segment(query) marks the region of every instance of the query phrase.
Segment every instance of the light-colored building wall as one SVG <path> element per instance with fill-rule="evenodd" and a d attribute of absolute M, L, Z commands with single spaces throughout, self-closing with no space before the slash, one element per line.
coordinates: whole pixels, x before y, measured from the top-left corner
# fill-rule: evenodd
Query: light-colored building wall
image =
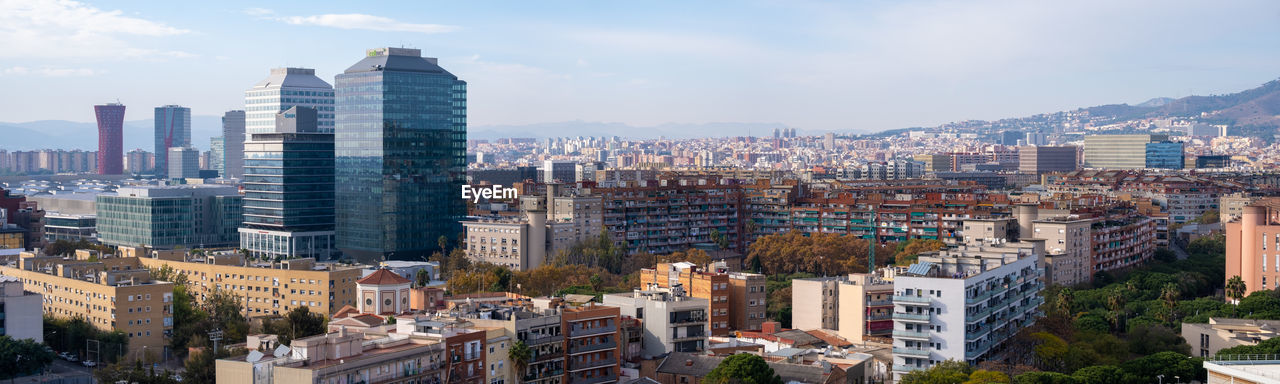
<path fill-rule="evenodd" d="M 179 273 L 187 275 L 192 294 L 201 301 L 215 290 L 222 289 L 244 298 L 247 317 L 283 315 L 297 306 L 308 306 L 311 312 L 329 316 L 346 305 L 356 306 L 356 281 L 361 278 L 361 266 L 342 266 L 330 263 L 316 263 L 310 259 L 295 259 L 282 262 L 257 265 L 243 263 L 242 259 L 232 258 L 222 261 L 212 257 L 182 261 L 148 257 L 140 257 L 141 265 L 151 269 L 157 269 L 167 265 Z"/>
<path fill-rule="evenodd" d="M 42 295 L 24 290 L 23 282 L 16 277 L 8 276 L 0 276 L 0 312 L 3 316 L 3 321 L 0 321 L 0 335 L 5 335 L 15 339 L 31 339 L 38 343 L 42 343 L 44 339 L 42 314 Z"/>
<path fill-rule="evenodd" d="M 1208 323 L 1182 323 L 1181 334 L 1183 338 L 1191 347 L 1191 352 L 1193 356 L 1208 358 L 1214 356 L 1223 349 L 1247 345 L 1254 345 L 1280 335 L 1280 321 L 1245 319 L 1210 318 Z"/>
<path fill-rule="evenodd" d="M 761 331 L 761 324 L 765 321 L 767 309 L 766 277 L 762 274 L 735 272 L 729 273 L 730 293 L 730 325 L 732 329 L 744 331 Z"/>
<path fill-rule="evenodd" d="M 833 329 L 837 327 L 835 304 L 839 294 L 835 284 L 834 278 L 821 278 L 817 279 L 797 279 L 792 281 L 792 328 L 804 330 L 825 329 Z"/>
<path fill-rule="evenodd" d="M 1091 265 L 1092 245 L 1092 236 L 1091 231 L 1092 219 L 1067 218 L 1050 218 L 1033 221 L 1033 232 L 1029 237 L 1045 240 L 1046 254 L 1045 258 L 1045 284 L 1070 286 L 1075 284 L 1090 282 L 1092 277 Z"/>
<path fill-rule="evenodd" d="M 709 303 L 704 299 L 685 296 L 670 290 L 663 289 L 644 291 L 637 290 L 631 293 L 623 293 L 604 295 L 604 305 L 619 307 L 622 315 L 642 320 L 644 331 L 644 348 L 646 356 L 658 356 L 672 352 L 700 352 L 705 350 L 708 331 L 706 311 Z"/>

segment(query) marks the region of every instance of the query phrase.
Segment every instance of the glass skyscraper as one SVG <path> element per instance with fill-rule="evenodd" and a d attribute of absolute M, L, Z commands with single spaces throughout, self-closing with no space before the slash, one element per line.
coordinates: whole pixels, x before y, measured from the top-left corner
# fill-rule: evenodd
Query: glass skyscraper
<path fill-rule="evenodd" d="M 272 68 L 269 77 L 259 82 L 245 92 L 245 118 L 244 133 L 269 133 L 274 131 L 276 114 L 295 106 L 311 107 L 317 110 L 319 132 L 332 133 L 334 129 L 334 91 L 332 86 L 315 75 L 314 69 L 306 68 Z"/>
<path fill-rule="evenodd" d="M 421 57 L 420 49 L 380 48 L 367 51 L 366 57 L 336 77 L 335 164 L 337 245 L 346 254 L 363 261 L 372 261 L 385 257 L 389 259 L 418 259 L 437 250 L 437 239 L 442 236 L 455 243 L 462 228 L 458 221 L 465 215 L 465 204 L 460 197 L 461 186 L 465 181 L 466 153 L 466 83 L 439 66 L 436 59 Z"/>
<path fill-rule="evenodd" d="M 241 247 L 255 256 L 276 259 L 311 257 L 321 260 L 330 259 L 334 248 L 334 134 L 319 132 L 317 124 L 317 110 L 306 107 L 294 107 L 277 115 L 277 126 L 272 133 L 250 133 L 245 143 L 244 208 L 244 225 L 239 229 Z"/>
<path fill-rule="evenodd" d="M 1181 169 L 1185 167 L 1184 144 L 1180 142 L 1166 142 L 1150 143 L 1146 144 L 1146 168 L 1169 169 Z"/>
<path fill-rule="evenodd" d="M 155 130 L 154 142 L 155 164 L 155 169 L 158 175 L 167 175 L 169 168 L 167 160 L 170 148 L 191 146 L 191 112 L 189 108 L 176 105 L 167 105 L 155 108 L 154 124 Z"/>

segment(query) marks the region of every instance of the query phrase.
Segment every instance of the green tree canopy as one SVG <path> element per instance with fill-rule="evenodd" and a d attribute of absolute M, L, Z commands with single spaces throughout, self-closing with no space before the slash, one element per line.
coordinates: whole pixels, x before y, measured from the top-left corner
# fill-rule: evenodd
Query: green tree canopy
<path fill-rule="evenodd" d="M 782 380 L 760 356 L 749 354 L 741 353 L 730 356 L 724 360 L 703 379 L 703 383 L 712 384 L 783 384 Z"/>
<path fill-rule="evenodd" d="M 903 376 L 899 384 L 963 384 L 970 379 L 970 376 L 973 371 L 969 364 L 963 361 L 947 360 L 934 365 L 928 369 L 913 371 Z"/>

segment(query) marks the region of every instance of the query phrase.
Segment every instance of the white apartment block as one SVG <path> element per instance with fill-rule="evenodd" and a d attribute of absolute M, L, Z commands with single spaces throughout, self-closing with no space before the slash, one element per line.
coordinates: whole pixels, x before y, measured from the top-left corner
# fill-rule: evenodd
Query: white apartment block
<path fill-rule="evenodd" d="M 893 375 L 896 380 L 908 372 L 925 369 L 948 359 L 974 363 L 995 358 L 1005 351 L 1003 343 L 1021 329 L 1033 323 L 1040 314 L 1037 308 L 1041 303 L 1044 245 L 1041 239 L 1008 244 L 993 239 L 983 244 L 971 243 L 920 256 L 916 264 L 894 277 L 893 350 Z"/>

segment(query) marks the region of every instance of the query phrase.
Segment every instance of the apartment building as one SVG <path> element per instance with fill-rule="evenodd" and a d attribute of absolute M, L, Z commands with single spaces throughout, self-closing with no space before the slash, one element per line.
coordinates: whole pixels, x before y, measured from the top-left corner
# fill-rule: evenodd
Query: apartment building
<path fill-rule="evenodd" d="M 1000 244 L 992 240 L 980 243 L 966 244 L 934 253 L 920 255 L 917 262 L 894 278 L 893 347 L 893 377 L 897 379 L 909 372 L 928 368 L 945 360 L 967 361 L 971 364 L 998 358 L 1005 349 L 1004 343 L 1021 329 L 1033 323 L 1040 315 L 1037 308 L 1044 301 L 1039 292 L 1043 289 L 1041 260 L 1044 252 L 1043 241 Z"/>
<path fill-rule="evenodd" d="M 637 290 L 633 292 L 604 295 L 604 305 L 621 308 L 622 316 L 641 320 L 644 328 L 644 355 L 649 357 L 658 356 L 672 352 L 703 352 L 707 346 L 708 324 L 707 309 L 710 303 L 705 299 L 687 296 L 682 287 L 667 289 Z"/>
<path fill-rule="evenodd" d="M 1069 286 L 1092 281 L 1093 271 L 1093 243 L 1092 228 L 1094 223 L 1093 219 L 1074 217 L 1049 217 L 1032 221 L 1033 232 L 1026 237 L 1042 239 L 1045 241 L 1046 253 L 1044 257 L 1045 277 L 1045 284 Z"/>
<path fill-rule="evenodd" d="M 597 188 L 592 190 L 602 196 L 604 226 L 615 241 L 633 252 L 643 251 L 658 254 L 669 253 L 690 248 L 699 243 L 713 243 L 711 236 L 713 229 L 728 238 L 732 249 L 744 249 L 746 239 L 740 236 L 745 204 L 741 188 L 729 180 L 716 177 L 692 178 L 671 177 L 660 180 L 644 180 L 612 188 Z"/>
<path fill-rule="evenodd" d="M 864 341 L 874 338 L 888 337 L 893 329 L 893 282 L 887 278 L 891 275 L 886 269 L 874 274 L 852 274 L 845 276 L 792 280 L 792 325 L 794 329 L 807 330 L 823 329 L 835 331 L 837 335 L 851 341 Z"/>
<path fill-rule="evenodd" d="M 865 197 L 859 197 L 853 192 L 839 191 L 799 198 L 790 209 L 790 219 L 791 229 L 809 233 L 829 233 L 843 235 L 852 235 L 868 238 L 874 233 L 880 242 L 897 242 L 911 239 L 940 240 L 951 242 L 960 242 L 962 233 L 961 222 L 968 219 L 1006 213 L 1010 204 L 1006 195 L 987 193 L 957 186 L 951 191 L 932 191 L 915 194 L 869 194 Z"/>
<path fill-rule="evenodd" d="M 8 336 L 16 340 L 29 339 L 41 344 L 44 339 L 42 313 L 43 296 L 38 293 L 25 290 L 23 282 L 18 277 L 0 275 L 0 336 Z"/>
<path fill-rule="evenodd" d="M 754 273 L 728 272 L 730 288 L 729 320 L 730 328 L 734 330 L 753 331 L 759 331 L 767 316 L 767 305 L 766 276 Z"/>
<path fill-rule="evenodd" d="M 335 332 L 293 340 L 288 347 L 280 345 L 275 335 L 250 335 L 247 339 L 246 349 L 250 351 L 248 355 L 216 360 L 215 367 L 218 382 L 268 384 L 357 383 L 444 383 L 447 378 L 445 369 L 449 366 L 443 341 L 397 333 L 379 334 L 364 334 L 341 329 Z"/>
<path fill-rule="evenodd" d="M 1245 296 L 1256 291 L 1274 289 L 1280 287 L 1280 220 L 1276 219 L 1280 211 L 1280 204 L 1273 200 L 1261 200 L 1255 204 L 1244 208 L 1239 221 L 1225 224 L 1226 243 L 1226 263 L 1225 280 L 1237 276 L 1241 277 L 1246 287 Z"/>
<path fill-rule="evenodd" d="M 514 341 L 523 342 L 532 352 L 530 363 L 524 372 L 512 372 L 520 378 L 520 382 L 550 384 L 554 383 L 587 384 L 616 382 L 619 378 L 622 359 L 621 319 L 619 308 L 590 303 L 574 305 L 562 299 L 537 298 L 533 300 L 533 305 L 515 304 L 481 304 L 462 308 L 462 316 L 475 326 L 500 328 Z"/>
<path fill-rule="evenodd" d="M 686 262 L 676 263 L 658 263 L 655 268 L 650 269 L 646 268 L 640 271 L 640 286 L 647 288 L 672 288 L 678 286 L 683 286 L 686 292 L 692 297 L 706 299 L 708 303 L 709 324 L 711 336 L 726 336 L 730 334 L 730 299 L 732 291 L 730 287 L 730 278 L 728 274 L 719 274 L 702 271 L 694 264 Z M 750 311 L 751 307 L 736 307 L 738 313 Z"/>
<path fill-rule="evenodd" d="M 190 292 L 201 301 L 216 290 L 225 290 L 243 298 L 247 317 L 282 315 L 299 306 L 308 306 L 311 312 L 327 316 L 333 314 L 346 305 L 356 306 L 356 282 L 360 279 L 363 266 L 349 266 L 326 262 L 321 263 L 309 258 L 291 259 L 275 262 L 248 262 L 238 252 L 199 254 L 192 255 L 182 251 L 148 250 L 122 247 L 122 252 L 136 255 L 142 266 L 152 269 L 168 266 L 177 272 L 187 275 Z"/>
<path fill-rule="evenodd" d="M 81 250 L 75 258 L 65 259 L 59 256 L 39 256 L 32 252 L 23 252 L 15 263 L 0 266 L 0 275 L 15 278 L 23 284 L 25 290 L 41 295 L 43 315 L 65 318 L 80 317 L 98 330 L 124 332 L 129 338 L 128 351 L 118 351 L 130 360 L 144 351 L 159 354 L 168 352 L 168 339 L 172 331 L 172 283 L 152 280 L 148 271 L 134 258 L 119 258 Z M 87 261 L 95 256 L 98 261 Z"/>
<path fill-rule="evenodd" d="M 1091 224 L 1091 235 L 1093 239 L 1093 251 L 1091 263 L 1091 274 L 1104 271 L 1132 268 L 1152 258 L 1155 250 L 1155 222 L 1151 218 L 1133 214 L 1100 218 Z"/>
<path fill-rule="evenodd" d="M 529 270 L 544 264 L 564 250 L 600 235 L 602 226 L 601 202 L 599 196 L 558 196 L 558 185 L 548 185 L 548 197 L 520 196 L 521 214 L 515 217 L 493 216 L 463 222 L 465 237 L 464 244 L 467 255 L 471 260 L 505 266 L 514 270 Z"/>

